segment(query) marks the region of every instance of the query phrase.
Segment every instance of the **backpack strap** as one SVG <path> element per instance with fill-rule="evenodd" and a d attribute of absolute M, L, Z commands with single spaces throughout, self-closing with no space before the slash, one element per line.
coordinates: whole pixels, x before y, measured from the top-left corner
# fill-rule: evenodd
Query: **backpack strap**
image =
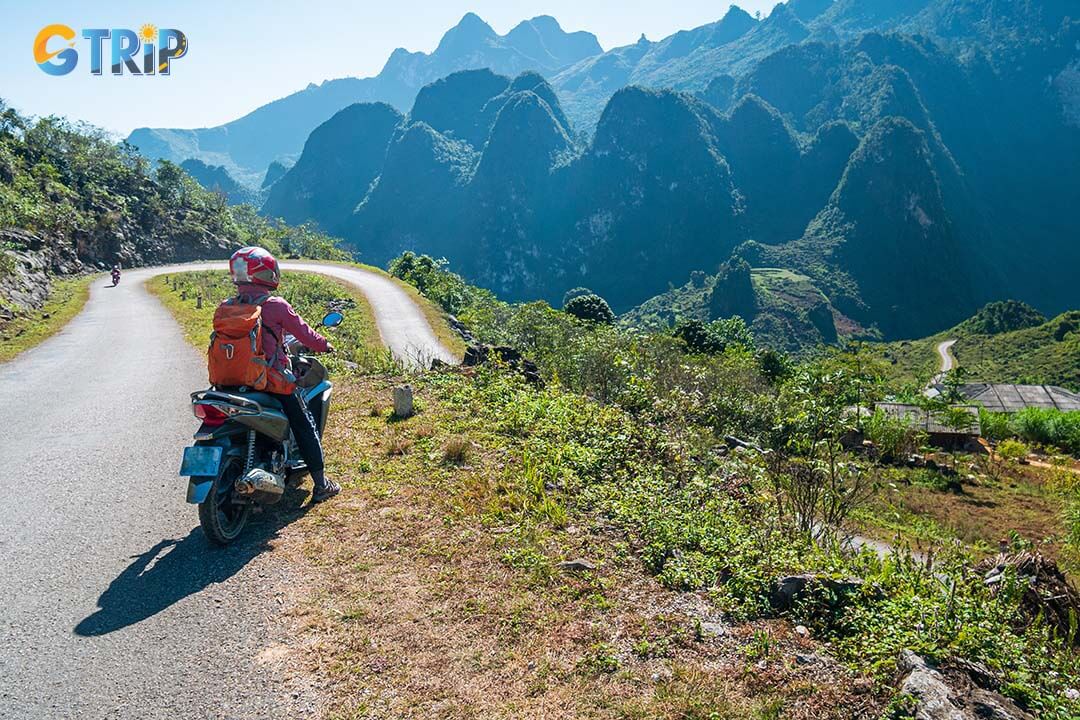
<path fill-rule="evenodd" d="M 244 302 L 250 300 L 247 304 L 254 304 L 261 307 L 271 296 L 269 292 L 256 295 L 247 295 L 239 294 L 227 302 L 231 303 L 234 301 Z M 272 330 L 267 324 L 262 323 L 262 327 L 273 337 L 276 343 L 280 344 L 280 338 L 277 333 Z"/>

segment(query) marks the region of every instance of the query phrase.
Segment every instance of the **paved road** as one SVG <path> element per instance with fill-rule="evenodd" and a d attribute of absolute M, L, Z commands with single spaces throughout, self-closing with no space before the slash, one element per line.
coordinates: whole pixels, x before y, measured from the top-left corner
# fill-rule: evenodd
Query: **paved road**
<path fill-rule="evenodd" d="M 946 374 L 954 369 L 955 365 L 955 359 L 950 350 L 957 341 L 956 339 L 950 339 L 940 342 L 936 347 L 936 351 L 940 359 L 940 368 L 938 372 L 933 375 L 923 393 L 926 396 L 933 397 L 939 394 L 937 387 L 944 379 Z"/>
<path fill-rule="evenodd" d="M 939 374 L 943 375 L 953 369 L 955 364 L 955 360 L 951 353 L 952 346 L 956 343 L 956 339 L 950 339 L 939 343 L 936 348 L 941 361 L 941 365 Z"/>
<path fill-rule="evenodd" d="M 424 315 L 405 291 L 392 280 L 378 273 L 360 268 L 299 262 L 287 262 L 282 264 L 285 270 L 294 269 L 324 273 L 344 280 L 360 288 L 366 295 L 372 307 L 383 342 L 398 359 L 406 363 L 426 367 L 430 366 L 431 360 L 436 358 L 453 364 L 460 360 L 440 343 Z"/>
<path fill-rule="evenodd" d="M 6 417 L 0 447 L 0 718 L 95 720 L 99 718 L 183 719 L 293 717 L 311 713 L 315 699 L 306 683 L 284 688 L 271 665 L 255 660 L 261 650 L 282 639 L 280 592 L 290 584 L 290 570 L 266 548 L 284 527 L 302 513 L 303 492 L 293 493 L 279 508 L 257 517 L 240 543 L 225 550 L 211 548 L 200 534 L 194 509 L 184 502 L 184 481 L 176 475 L 181 452 L 195 427 L 186 394 L 205 385 L 204 361 L 184 340 L 168 313 L 142 287 L 142 279 L 162 270 L 128 271 L 117 289 L 95 281 L 86 309 L 56 336 L 0 368 L 0 401 Z M 376 289 L 373 303 L 378 313 L 399 297 Z M 400 346 L 400 350 L 431 344 L 423 335 Z M 322 270 L 354 279 L 350 268 L 328 267 Z M 383 328 L 384 335 L 399 343 L 392 327 Z"/>

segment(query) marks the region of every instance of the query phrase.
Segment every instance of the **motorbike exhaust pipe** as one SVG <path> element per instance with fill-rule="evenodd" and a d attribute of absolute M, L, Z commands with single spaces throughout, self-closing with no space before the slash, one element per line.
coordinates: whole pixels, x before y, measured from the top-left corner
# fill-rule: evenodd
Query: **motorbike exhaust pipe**
<path fill-rule="evenodd" d="M 250 498 L 258 504 L 272 504 L 280 500 L 285 491 L 285 481 L 283 476 L 272 473 L 260 468 L 255 468 L 242 477 L 236 480 L 233 490 L 239 495 Z"/>

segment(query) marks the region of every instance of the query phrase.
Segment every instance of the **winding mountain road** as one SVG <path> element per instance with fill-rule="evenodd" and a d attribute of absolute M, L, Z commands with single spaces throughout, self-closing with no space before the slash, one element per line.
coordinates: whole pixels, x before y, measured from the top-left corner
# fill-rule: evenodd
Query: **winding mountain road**
<path fill-rule="evenodd" d="M 941 363 L 939 375 L 943 375 L 953 369 L 955 364 L 955 360 L 951 353 L 952 346 L 956 343 L 956 339 L 951 339 L 939 343 L 936 347 Z"/>
<path fill-rule="evenodd" d="M 135 718 L 142 720 L 289 717 L 311 715 L 317 703 L 312 682 L 283 683 L 277 670 L 284 624 L 273 621 L 283 612 L 293 576 L 287 564 L 266 549 L 288 524 L 304 512 L 302 492 L 293 493 L 274 510 L 256 517 L 239 542 L 227 549 L 211 548 L 202 535 L 194 508 L 185 503 L 185 481 L 176 474 L 182 451 L 195 427 L 187 394 L 206 385 L 204 358 L 187 344 L 169 314 L 141 285 L 145 279 L 158 273 L 223 265 L 219 263 L 128 271 L 117 288 L 95 280 L 86 308 L 56 336 L 0 367 L 0 400 L 6 417 L 0 449 L 0 719 Z M 452 359 L 407 293 L 383 275 L 345 266 L 287 263 L 286 269 L 316 270 L 356 284 L 369 296 L 384 342 L 402 359 Z"/>
<path fill-rule="evenodd" d="M 924 395 L 931 397 L 935 396 L 939 393 L 937 386 L 944 381 L 946 374 L 953 370 L 955 366 L 955 358 L 950 350 L 957 341 L 956 339 L 949 339 L 938 343 L 935 347 L 940 360 L 940 368 L 938 372 L 933 375 L 923 392 Z"/>

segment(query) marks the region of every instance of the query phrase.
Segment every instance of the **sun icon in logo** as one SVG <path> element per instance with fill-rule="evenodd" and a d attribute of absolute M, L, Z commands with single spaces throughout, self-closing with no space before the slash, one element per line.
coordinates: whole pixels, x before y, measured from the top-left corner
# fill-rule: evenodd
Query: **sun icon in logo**
<path fill-rule="evenodd" d="M 156 26 L 152 24 L 145 24 L 140 27 L 139 35 L 142 41 L 148 43 L 154 42 L 156 39 L 158 30 Z"/>

